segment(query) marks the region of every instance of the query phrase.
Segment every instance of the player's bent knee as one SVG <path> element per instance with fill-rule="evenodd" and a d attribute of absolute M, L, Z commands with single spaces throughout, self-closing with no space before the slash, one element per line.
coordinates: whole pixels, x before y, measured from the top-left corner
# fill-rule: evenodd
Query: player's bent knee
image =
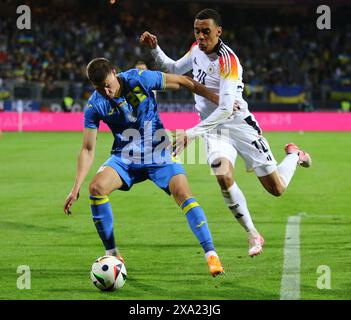
<path fill-rule="evenodd" d="M 185 188 L 185 190 L 181 188 L 174 188 L 176 189 L 172 190 L 172 194 L 173 196 L 177 202 L 178 203 L 182 203 L 189 198 L 193 197 L 192 196 L 191 192 L 186 190 Z"/>
<path fill-rule="evenodd" d="M 92 182 L 89 187 L 89 191 L 90 195 L 97 196 L 103 196 L 108 194 L 107 190 L 98 182 Z"/>
<path fill-rule="evenodd" d="M 216 177 L 218 183 L 223 190 L 226 190 L 230 188 L 233 184 L 234 183 L 233 178 L 232 171 L 233 169 L 231 164 L 230 161 L 224 158 L 219 158 L 212 162 L 211 165 L 212 170 Z"/>
<path fill-rule="evenodd" d="M 220 175 L 216 176 L 217 178 L 218 183 L 222 189 L 222 190 L 226 190 L 230 188 L 233 184 L 234 182 L 231 173 L 229 173 L 225 175 Z"/>
<path fill-rule="evenodd" d="M 169 185 L 170 190 L 172 195 L 178 204 L 180 204 L 189 198 L 193 196 L 192 195 L 187 179 L 185 175 L 177 175 L 172 178 Z"/>
<path fill-rule="evenodd" d="M 176 194 L 178 195 L 173 195 L 175 199 L 175 200 L 179 205 L 183 203 L 188 199 L 194 197 L 190 194 Z"/>

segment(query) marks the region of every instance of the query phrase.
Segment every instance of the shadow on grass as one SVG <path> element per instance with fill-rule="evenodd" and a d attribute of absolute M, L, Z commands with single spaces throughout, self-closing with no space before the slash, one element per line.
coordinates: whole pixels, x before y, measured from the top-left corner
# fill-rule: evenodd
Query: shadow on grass
<path fill-rule="evenodd" d="M 10 230 L 25 231 L 30 231 L 49 232 L 66 233 L 71 232 L 72 227 L 64 226 L 57 226 L 51 227 L 22 223 L 18 222 L 2 221 L 0 225 L 0 230 L 6 230 L 6 231 Z"/>

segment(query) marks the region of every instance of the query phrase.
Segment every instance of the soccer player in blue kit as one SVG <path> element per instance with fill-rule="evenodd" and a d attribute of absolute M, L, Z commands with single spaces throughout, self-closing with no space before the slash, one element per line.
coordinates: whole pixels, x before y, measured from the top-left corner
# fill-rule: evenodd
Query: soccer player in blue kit
<path fill-rule="evenodd" d="M 109 200 L 108 195 L 115 190 L 130 190 L 133 184 L 150 179 L 160 188 L 172 195 L 186 217 L 191 229 L 203 248 L 210 272 L 212 276 L 224 273 L 224 269 L 216 252 L 204 212 L 192 194 L 182 165 L 174 161 L 168 148 L 169 142 L 164 128 L 159 116 L 153 90 L 177 90 L 184 87 L 218 104 L 218 97 L 203 86 L 186 76 L 162 73 L 157 71 L 131 69 L 125 72 L 117 73 L 110 61 L 104 58 L 96 58 L 87 65 L 87 76 L 95 89 L 88 102 L 84 114 L 84 124 L 83 143 L 77 162 L 77 172 L 73 187 L 66 199 L 64 205 L 64 212 L 69 215 L 72 204 L 79 198 L 79 191 L 93 163 L 98 129 L 100 120 L 107 124 L 115 139 L 113 144 L 110 158 L 100 167 L 89 186 L 91 209 L 94 223 L 105 248 L 106 254 L 121 257 L 115 243 L 113 225 L 113 213 Z"/>

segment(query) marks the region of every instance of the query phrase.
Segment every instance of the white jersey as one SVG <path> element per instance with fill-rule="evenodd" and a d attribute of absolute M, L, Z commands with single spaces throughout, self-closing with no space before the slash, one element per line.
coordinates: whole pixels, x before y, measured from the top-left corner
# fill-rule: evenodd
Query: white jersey
<path fill-rule="evenodd" d="M 209 55 L 202 52 L 195 42 L 188 53 L 180 59 L 175 61 L 166 56 L 159 47 L 151 51 L 157 65 L 168 72 L 179 74 L 183 74 L 192 70 L 194 79 L 203 84 L 209 89 L 219 95 L 219 105 L 214 104 L 201 96 L 195 95 L 196 107 L 200 114 L 202 121 L 193 128 L 186 130 L 188 138 L 192 138 L 199 135 L 203 135 L 205 140 L 208 163 L 213 164 L 217 158 L 227 158 L 235 168 L 235 163 L 238 153 L 244 160 L 248 171 L 255 170 L 257 177 L 265 176 L 276 170 L 276 162 L 270 149 L 268 142 L 263 136 L 260 128 L 254 116 L 249 112 L 247 103 L 242 97 L 244 85 L 242 81 L 243 69 L 235 53 L 220 40 L 217 51 Z M 233 115 L 233 104 L 236 99 L 240 105 L 240 110 Z"/>
<path fill-rule="evenodd" d="M 192 70 L 193 78 L 204 85 L 219 96 L 219 106 L 213 103 L 201 96 L 195 95 L 195 108 L 199 111 L 202 121 L 199 125 L 190 130 L 189 134 L 194 136 L 203 134 L 210 129 L 215 127 L 219 124 L 230 121 L 234 123 L 246 117 L 249 113 L 246 101 L 243 100 L 242 95 L 244 85 L 242 81 L 242 77 L 243 69 L 238 58 L 233 51 L 220 40 L 216 52 L 208 55 L 201 51 L 196 42 L 192 46 L 186 55 L 184 55 L 180 60 L 174 61 L 165 55 L 163 51 L 158 47 L 151 52 L 154 57 L 157 65 L 168 72 L 179 74 L 183 74 Z M 235 116 L 231 116 L 234 100 L 240 101 L 240 111 L 235 113 Z M 227 110 L 220 115 L 220 109 Z"/>
<path fill-rule="evenodd" d="M 232 50 L 220 42 L 218 51 L 208 55 L 200 50 L 197 44 L 194 44 L 188 54 L 192 60 L 193 78 L 204 85 L 209 89 L 218 95 L 228 93 L 234 96 L 237 100 L 242 99 L 242 93 L 244 86 L 242 79 L 243 68 L 240 64 L 239 60 Z M 218 106 L 201 96 L 195 94 L 196 108 L 200 114 L 202 119 L 207 118 Z"/>

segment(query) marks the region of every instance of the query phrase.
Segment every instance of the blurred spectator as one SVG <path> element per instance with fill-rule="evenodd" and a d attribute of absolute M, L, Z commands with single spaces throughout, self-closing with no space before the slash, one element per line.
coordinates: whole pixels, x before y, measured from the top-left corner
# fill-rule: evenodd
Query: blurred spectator
<path fill-rule="evenodd" d="M 209 2 L 199 3 L 168 2 L 135 0 L 132 5 L 130 1 L 84 1 L 27 1 L 32 7 L 32 30 L 16 30 L 14 17 L 6 13 L 12 1 L 5 1 L 0 14 L 0 78 L 43 83 L 46 97 L 50 97 L 54 90 L 53 81 L 67 81 L 87 83 L 85 72 L 86 63 L 95 57 L 104 56 L 112 60 L 117 67 L 118 71 L 134 67 L 137 60 L 141 60 L 153 70 L 154 66 L 148 51 L 139 46 L 138 37 L 143 31 L 148 30 L 156 34 L 163 49 L 172 58 L 181 56 L 188 51 L 193 41 L 191 29 L 194 14 L 205 6 L 217 8 L 222 16 L 224 24 L 223 38 L 239 57 L 244 69 L 244 83 L 251 86 L 253 90 L 263 85 L 302 85 L 312 91 L 314 96 L 320 95 L 320 87 L 324 85 L 335 86 L 351 86 L 351 41 L 350 6 L 333 8 L 333 30 L 318 30 L 311 20 L 311 9 L 307 6 L 288 6 L 284 8 L 254 7 L 238 7 L 234 4 Z"/>
<path fill-rule="evenodd" d="M 71 111 L 74 101 L 74 99 L 70 96 L 65 96 L 63 99 L 62 104 L 62 108 L 64 112 L 71 112 L 72 110 Z"/>
<path fill-rule="evenodd" d="M 351 104 L 350 101 L 341 101 L 340 106 L 341 104 L 341 110 L 344 112 L 349 112 L 351 108 Z"/>
<path fill-rule="evenodd" d="M 138 60 L 135 64 L 135 66 L 134 67 L 140 70 L 146 70 L 148 69 L 147 65 L 144 61 L 140 60 Z"/>

